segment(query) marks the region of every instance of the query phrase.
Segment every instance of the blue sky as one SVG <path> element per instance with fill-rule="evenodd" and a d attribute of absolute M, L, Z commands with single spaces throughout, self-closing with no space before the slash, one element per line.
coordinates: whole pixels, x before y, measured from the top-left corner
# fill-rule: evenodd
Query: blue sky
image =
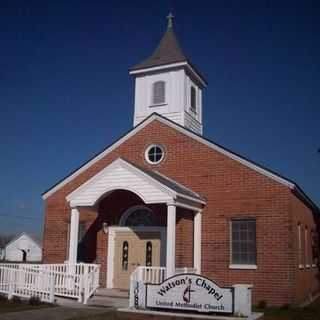
<path fill-rule="evenodd" d="M 204 135 L 228 148 L 278 172 L 296 181 L 314 201 L 320 204 L 320 155 L 317 151 L 320 146 L 319 122 L 320 118 L 320 56 L 319 33 L 320 9 L 317 1 L 200 1 L 194 6 L 185 1 L 27 1 L 1 0 L 0 5 L 0 143 L 1 148 L 0 221 L 0 233 L 14 233 L 24 231 L 41 233 L 43 225 L 43 207 L 41 193 L 132 127 L 133 109 L 133 82 L 127 70 L 153 52 L 166 27 L 166 15 L 171 7 L 175 16 L 174 27 L 186 54 L 208 80 L 209 84 L 204 94 Z"/>

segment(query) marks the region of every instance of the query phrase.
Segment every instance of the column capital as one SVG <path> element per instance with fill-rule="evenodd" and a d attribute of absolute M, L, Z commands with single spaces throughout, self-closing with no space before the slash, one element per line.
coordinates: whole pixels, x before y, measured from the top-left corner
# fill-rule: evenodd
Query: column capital
<path fill-rule="evenodd" d="M 166 202 L 167 206 L 172 206 L 176 207 L 177 205 L 177 204 L 174 200 L 170 200 L 172 201 L 168 201 L 167 204 Z"/>

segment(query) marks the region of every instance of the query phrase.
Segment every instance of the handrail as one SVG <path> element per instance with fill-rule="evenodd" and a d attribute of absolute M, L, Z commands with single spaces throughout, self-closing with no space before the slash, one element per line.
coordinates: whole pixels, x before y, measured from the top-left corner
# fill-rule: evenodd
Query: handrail
<path fill-rule="evenodd" d="M 66 263 L 62 264 L 5 264 L 0 264 L 0 270 L 10 270 L 18 272 L 18 282 L 20 286 L 29 285 L 31 280 L 35 282 L 39 281 L 34 278 L 40 279 L 40 277 L 45 284 L 48 278 L 53 283 L 54 296 L 61 296 L 78 299 L 79 303 L 83 299 L 87 302 L 88 298 L 92 295 L 99 285 L 99 274 L 100 266 L 95 264 L 88 264 L 84 263 L 70 264 Z M 0 292 L 6 293 L 10 296 L 9 288 L 8 284 L 11 276 L 12 276 L 10 272 L 1 271 L 0 275 Z M 40 293 L 42 289 L 38 285 Z"/>

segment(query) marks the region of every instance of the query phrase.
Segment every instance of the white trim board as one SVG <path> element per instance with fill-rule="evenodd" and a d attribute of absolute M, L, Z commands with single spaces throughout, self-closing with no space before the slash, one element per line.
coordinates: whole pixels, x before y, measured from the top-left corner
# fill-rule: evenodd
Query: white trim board
<path fill-rule="evenodd" d="M 205 203 L 205 201 L 198 198 L 183 194 L 182 194 L 167 186 L 123 159 L 119 158 L 114 161 L 66 196 L 66 200 L 69 202 L 71 207 L 80 206 L 94 206 L 101 196 L 116 189 L 121 189 L 130 190 L 135 193 L 146 203 L 166 203 L 178 197 L 188 200 L 200 205 Z M 130 177 L 129 182 L 122 177 L 125 172 L 127 180 L 129 175 Z M 180 187 L 190 191 L 191 190 L 179 184 Z M 113 180 L 117 177 L 117 181 Z"/>
<path fill-rule="evenodd" d="M 156 120 L 168 126 L 193 139 L 217 151 L 257 172 L 274 180 L 281 184 L 293 189 L 295 188 L 295 184 L 288 180 L 241 157 L 213 143 L 169 120 L 162 117 L 155 113 L 147 118 L 142 122 L 135 127 L 128 133 L 105 150 L 92 159 L 59 183 L 50 189 L 41 196 L 44 200 L 54 193 L 98 161 L 111 152 L 124 142 L 137 133 L 152 122 Z"/>

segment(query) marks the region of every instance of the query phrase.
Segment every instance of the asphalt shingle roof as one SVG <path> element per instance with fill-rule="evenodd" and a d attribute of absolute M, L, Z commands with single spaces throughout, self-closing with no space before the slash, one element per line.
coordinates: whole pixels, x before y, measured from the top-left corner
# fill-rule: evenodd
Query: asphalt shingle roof
<path fill-rule="evenodd" d="M 182 50 L 178 40 L 172 27 L 169 27 L 166 31 L 161 40 L 158 46 L 151 56 L 133 67 L 132 70 L 143 69 L 162 65 L 180 62 L 185 62 L 188 60 Z"/>
<path fill-rule="evenodd" d="M 177 193 L 183 196 L 191 197 L 192 198 L 197 199 L 203 202 L 206 202 L 206 199 L 197 193 L 186 187 L 169 178 L 155 170 L 150 170 L 146 168 L 141 167 L 133 163 L 126 160 L 125 160 L 135 167 L 139 170 L 143 172 L 158 182 L 162 184 Z"/>

